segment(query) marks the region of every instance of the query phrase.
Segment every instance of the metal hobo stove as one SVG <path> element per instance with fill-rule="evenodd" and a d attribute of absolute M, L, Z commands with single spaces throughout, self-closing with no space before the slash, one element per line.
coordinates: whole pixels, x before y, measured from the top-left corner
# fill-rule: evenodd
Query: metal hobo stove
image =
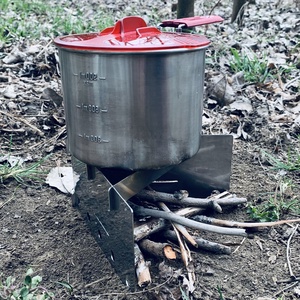
<path fill-rule="evenodd" d="M 135 288 L 134 221 L 133 211 L 127 201 L 149 185 L 158 191 L 173 192 L 179 189 L 188 190 L 191 196 L 197 197 L 210 194 L 212 190 L 225 190 L 229 188 L 231 169 L 232 145 L 232 136 L 201 135 L 203 98 L 205 51 L 210 42 L 205 36 L 182 32 L 186 28 L 223 21 L 220 17 L 210 16 L 163 21 L 159 28 L 147 26 L 141 17 L 127 17 L 99 33 L 80 34 L 58 37 L 54 41 L 59 50 L 68 138 L 68 148 L 72 156 L 73 169 L 81 176 L 71 202 L 80 210 L 96 240 L 123 282 Z M 175 32 L 160 31 L 164 27 L 177 27 Z M 164 182 L 173 182 L 169 184 L 157 183 L 158 179 Z"/>

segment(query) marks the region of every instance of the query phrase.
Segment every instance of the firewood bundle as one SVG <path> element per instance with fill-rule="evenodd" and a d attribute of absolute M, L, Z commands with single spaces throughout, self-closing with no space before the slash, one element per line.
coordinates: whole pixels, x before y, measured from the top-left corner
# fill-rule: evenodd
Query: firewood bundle
<path fill-rule="evenodd" d="M 135 260 L 138 285 L 141 287 L 147 286 L 151 281 L 151 275 L 143 254 L 147 254 L 166 260 L 174 260 L 180 258 L 183 262 L 187 271 L 188 279 L 188 292 L 193 292 L 194 288 L 195 276 L 193 262 L 190 249 L 200 249 L 219 254 L 231 254 L 232 249 L 228 246 L 206 240 L 198 236 L 191 235 L 187 228 L 217 233 L 223 235 L 229 235 L 240 236 L 246 238 L 250 236 L 255 229 L 295 222 L 300 222 L 300 219 L 284 220 L 257 223 L 230 221 L 211 218 L 202 214 L 209 209 L 219 213 L 222 213 L 222 207 L 229 206 L 236 206 L 247 202 L 247 198 L 239 198 L 227 192 L 222 193 L 206 198 L 195 198 L 189 197 L 187 191 L 181 191 L 170 194 L 145 189 L 136 196 L 134 200 L 130 203 L 136 217 L 144 219 L 134 227 L 135 250 Z M 159 236 L 164 238 L 163 242 L 151 239 L 158 232 Z"/>
<path fill-rule="evenodd" d="M 207 198 L 195 198 L 189 197 L 187 191 L 180 191 L 173 194 L 164 193 L 145 189 L 137 195 L 131 204 L 135 214 L 139 218 L 144 218 L 134 227 L 135 246 L 134 244 L 136 270 L 139 286 L 143 287 L 151 283 L 151 277 L 148 265 L 145 260 L 144 255 L 149 255 L 166 260 L 172 260 L 181 259 L 186 267 L 188 278 L 189 292 L 193 292 L 195 278 L 193 262 L 190 249 L 201 249 L 220 254 L 230 254 L 232 249 L 228 246 L 206 240 L 200 237 L 191 235 L 187 228 L 210 231 L 216 233 L 228 235 L 247 236 L 246 230 L 241 228 L 225 227 L 224 224 L 220 225 L 212 224 L 216 221 L 201 215 L 208 209 L 216 211 L 220 213 L 223 206 L 236 206 L 247 201 L 245 198 L 238 198 L 226 192 Z M 157 238 L 152 239 L 158 232 L 161 241 L 157 241 Z"/>

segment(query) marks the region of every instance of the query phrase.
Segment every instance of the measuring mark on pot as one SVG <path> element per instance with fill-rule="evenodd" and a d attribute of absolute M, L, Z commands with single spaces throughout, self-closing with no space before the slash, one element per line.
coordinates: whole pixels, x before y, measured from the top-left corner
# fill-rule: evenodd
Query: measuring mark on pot
<path fill-rule="evenodd" d="M 80 78 L 80 80 L 82 80 L 84 84 L 91 85 L 95 82 L 99 80 L 106 80 L 106 77 L 104 76 L 98 76 L 98 74 L 93 72 L 80 72 L 79 74 L 75 73 L 72 74 L 75 76 L 79 76 Z"/>
<path fill-rule="evenodd" d="M 109 111 L 106 109 L 102 109 L 97 105 L 91 104 L 87 104 L 81 103 L 81 105 L 77 105 L 75 106 L 79 109 L 82 109 L 83 111 L 87 111 L 87 112 L 99 114 L 100 113 L 106 113 Z"/>
<path fill-rule="evenodd" d="M 102 136 L 96 135 L 88 135 L 84 133 L 82 134 L 78 134 L 78 136 L 91 142 L 97 143 L 101 144 L 99 143 L 109 143 L 109 140 L 106 140 L 101 137 Z"/>

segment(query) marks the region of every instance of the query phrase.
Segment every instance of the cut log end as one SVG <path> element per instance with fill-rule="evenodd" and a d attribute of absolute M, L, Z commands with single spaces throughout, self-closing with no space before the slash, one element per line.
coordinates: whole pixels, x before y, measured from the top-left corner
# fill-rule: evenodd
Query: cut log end
<path fill-rule="evenodd" d="M 148 239 L 143 239 L 139 244 L 140 248 L 145 252 L 146 252 L 152 256 L 163 259 L 173 260 L 177 259 L 177 254 L 173 247 L 167 243 L 161 243 L 152 241 Z"/>
<path fill-rule="evenodd" d="M 139 288 L 140 287 L 144 287 L 148 286 L 151 282 L 151 277 L 149 268 L 138 245 L 135 242 L 134 247 L 135 263 L 137 279 Z"/>

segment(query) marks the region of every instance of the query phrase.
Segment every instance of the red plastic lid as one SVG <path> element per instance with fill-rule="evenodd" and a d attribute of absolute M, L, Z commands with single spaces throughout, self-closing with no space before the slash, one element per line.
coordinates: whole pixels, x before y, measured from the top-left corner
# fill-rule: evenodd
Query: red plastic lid
<path fill-rule="evenodd" d="M 148 27 L 144 20 L 140 17 L 126 17 L 116 23 L 114 27 L 110 27 L 105 29 L 100 33 L 77 34 L 59 37 L 58 37 L 53 41 L 58 47 L 76 50 L 89 51 L 122 52 L 136 52 L 178 49 L 195 49 L 208 46 L 210 42 L 205 36 L 197 34 L 162 32 L 155 27 Z M 205 17 L 201 17 L 202 22 Z"/>

